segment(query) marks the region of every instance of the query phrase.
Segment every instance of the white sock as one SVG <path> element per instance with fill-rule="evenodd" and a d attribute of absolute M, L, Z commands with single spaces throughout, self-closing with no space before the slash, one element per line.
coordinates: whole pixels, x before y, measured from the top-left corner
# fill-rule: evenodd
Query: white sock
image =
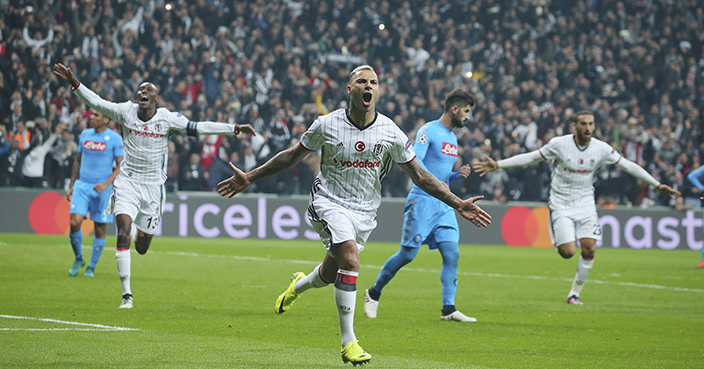
<path fill-rule="evenodd" d="M 587 280 L 589 272 L 592 267 L 594 262 L 593 258 L 587 260 L 581 255 L 577 266 L 577 270 L 571 290 L 568 297 L 574 295 L 579 297 L 581 291 L 584 285 Z"/>
<path fill-rule="evenodd" d="M 341 343 L 343 348 L 348 344 L 357 340 L 354 331 L 354 316 L 356 301 L 356 281 L 359 273 L 346 270 L 339 269 L 335 283 L 335 301 L 337 309 L 341 335 Z"/>
<path fill-rule="evenodd" d="M 297 281 L 294 287 L 295 292 L 298 294 L 302 293 L 309 289 L 314 288 L 320 288 L 328 286 L 331 283 L 325 283 L 320 276 L 320 268 L 323 266 L 320 264 L 315 267 L 313 271 L 304 277 L 303 277 Z"/>
<path fill-rule="evenodd" d="M 116 250 L 116 261 L 118 272 L 121 282 L 122 286 L 123 294 L 131 294 L 130 283 L 131 259 L 130 249 L 125 250 Z"/>

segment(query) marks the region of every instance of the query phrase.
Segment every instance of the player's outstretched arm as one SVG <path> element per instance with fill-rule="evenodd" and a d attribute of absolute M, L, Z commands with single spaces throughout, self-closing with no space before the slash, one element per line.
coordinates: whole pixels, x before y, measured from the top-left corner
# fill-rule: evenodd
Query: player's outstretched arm
<path fill-rule="evenodd" d="M 670 196 L 681 196 L 680 191 L 674 190 L 670 186 L 660 183 L 654 178 L 644 169 L 639 165 L 631 161 L 624 158 L 622 158 L 615 164 L 628 173 L 641 180 L 649 184 L 654 186 L 660 192 L 666 194 Z"/>
<path fill-rule="evenodd" d="M 453 194 L 444 182 L 440 181 L 420 165 L 416 159 L 410 163 L 405 165 L 401 165 L 402 170 L 412 179 L 413 183 L 430 195 L 437 198 L 458 211 L 463 217 L 471 222 L 478 227 L 485 227 L 491 223 L 491 216 L 485 211 L 475 204 L 476 201 L 481 200 L 483 196 L 474 197 L 463 201 L 460 198 Z"/>
<path fill-rule="evenodd" d="M 230 165 L 234 172 L 233 176 L 218 183 L 218 191 L 222 196 L 226 196 L 230 198 L 243 191 L 253 183 L 279 173 L 292 167 L 302 160 L 310 151 L 306 150 L 300 145 L 295 145 L 287 149 L 282 151 L 259 167 L 254 169 L 247 174 L 237 168 L 231 162 Z"/>
<path fill-rule="evenodd" d="M 103 114 L 114 120 L 118 120 L 121 110 L 118 104 L 102 99 L 101 97 L 86 86 L 81 84 L 75 77 L 72 71 L 67 67 L 60 63 L 54 64 L 53 70 L 56 75 L 71 85 L 71 89 L 85 104 Z"/>
<path fill-rule="evenodd" d="M 244 133 L 256 136 L 256 133 L 252 126 L 248 124 L 241 125 L 237 124 L 224 123 L 207 121 L 199 122 L 189 121 L 184 117 L 175 121 L 177 130 L 185 131 L 190 136 L 214 134 L 219 135 L 228 135 Z"/>
<path fill-rule="evenodd" d="M 482 177 L 488 173 L 499 169 L 498 165 L 496 161 L 490 157 L 484 154 L 484 160 L 486 161 L 481 162 L 477 162 L 472 165 L 474 170 Z"/>
<path fill-rule="evenodd" d="M 505 159 L 498 161 L 496 161 L 485 155 L 485 162 L 474 163 L 473 168 L 482 176 L 489 172 L 502 168 L 507 168 L 525 166 L 530 165 L 545 160 L 545 158 L 541 153 L 539 149 L 531 152 L 521 154 Z"/>

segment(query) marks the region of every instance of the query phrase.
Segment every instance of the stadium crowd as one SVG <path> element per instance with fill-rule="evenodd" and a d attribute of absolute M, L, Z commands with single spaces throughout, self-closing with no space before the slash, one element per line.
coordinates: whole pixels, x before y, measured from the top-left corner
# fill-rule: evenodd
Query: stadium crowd
<path fill-rule="evenodd" d="M 249 123 L 261 134 L 251 137 L 206 136 L 199 139 L 175 133 L 170 142 L 167 188 L 173 191 L 213 190 L 221 179 L 231 176 L 228 161 L 247 171 L 296 141 L 317 116 L 347 105 L 344 91 L 350 69 L 361 64 L 371 64 L 379 75 L 382 93 L 377 109 L 394 120 L 414 140 L 417 127 L 442 115 L 443 98 L 452 88 L 465 87 L 478 98 L 471 122 L 458 132 L 460 166 L 488 155 L 498 159 L 539 148 L 554 136 L 568 134 L 575 111 L 590 109 L 597 117 L 595 137 L 608 142 L 625 157 L 645 167 L 655 178 L 683 192 L 683 199 L 671 200 L 613 166 L 601 172 L 595 185 L 599 205 L 628 204 L 644 206 L 699 206 L 699 192 L 685 177 L 701 164 L 704 99 L 704 9 L 694 0 L 571 1 L 567 0 L 384 1 L 352 0 L 307 1 L 135 0 L 0 0 L 0 138 L 0 186 L 65 188 L 81 131 L 86 128 L 90 112 L 50 70 L 55 62 L 67 64 L 84 84 L 107 100 L 119 102 L 132 99 L 141 81 L 152 81 L 160 88 L 160 105 L 194 120 Z M 494 172 L 482 178 L 474 174 L 450 186 L 464 198 L 479 194 L 496 201 L 545 201 L 550 177 L 549 164 L 541 163 L 530 167 Z M 318 168 L 319 157 L 312 155 L 291 170 L 258 183 L 248 191 L 285 194 L 307 194 Z M 384 196 L 405 197 L 411 184 L 397 167 L 385 178 Z"/>

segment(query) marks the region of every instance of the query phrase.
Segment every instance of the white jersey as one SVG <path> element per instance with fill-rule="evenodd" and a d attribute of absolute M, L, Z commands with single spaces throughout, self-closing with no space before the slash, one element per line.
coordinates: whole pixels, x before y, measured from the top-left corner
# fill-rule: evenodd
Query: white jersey
<path fill-rule="evenodd" d="M 218 124 L 214 125 L 210 122 L 194 122 L 190 121 L 179 113 L 175 113 L 163 108 L 158 108 L 155 115 L 149 120 L 145 122 L 138 117 L 139 105 L 131 102 L 115 103 L 104 100 L 88 88 L 81 84 L 75 91 L 78 96 L 91 107 L 114 120 L 121 125 L 124 144 L 124 158 L 121 164 L 119 176 L 124 176 L 134 183 L 154 185 L 164 184 L 167 178 L 166 169 L 168 158 L 168 144 L 169 136 L 174 130 L 183 131 L 190 131 L 189 134 L 204 133 L 202 128 L 206 128 L 214 133 L 221 134 L 234 134 L 234 125 Z"/>
<path fill-rule="evenodd" d="M 595 138 L 591 138 L 589 145 L 582 149 L 578 147 L 574 139 L 574 134 L 554 138 L 538 150 L 545 159 L 553 161 L 552 169 L 550 195 L 548 203 L 551 210 L 596 210 L 595 206 L 593 182 L 596 171 L 604 165 L 617 164 L 621 159 L 621 155 L 608 144 Z"/>
<path fill-rule="evenodd" d="M 300 145 L 309 151 L 321 150 L 321 170 L 313 184 L 312 195 L 323 196 L 333 202 L 352 210 L 376 213 L 381 201 L 381 180 L 390 170 L 393 163 L 407 164 L 415 160 L 415 154 L 409 139 L 392 120 L 378 112 L 374 121 L 363 129 L 359 129 L 351 121 L 345 109 L 339 109 L 317 119 L 301 137 Z"/>

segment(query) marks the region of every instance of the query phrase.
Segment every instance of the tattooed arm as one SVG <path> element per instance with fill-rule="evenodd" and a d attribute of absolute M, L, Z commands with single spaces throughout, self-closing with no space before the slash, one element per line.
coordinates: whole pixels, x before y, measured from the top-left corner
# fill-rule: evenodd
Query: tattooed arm
<path fill-rule="evenodd" d="M 451 192 L 447 185 L 440 181 L 420 165 L 418 161 L 416 160 L 401 166 L 402 170 L 412 179 L 413 183 L 430 195 L 440 200 L 459 212 L 465 218 L 477 226 L 485 227 L 491 223 L 491 216 L 485 211 L 475 204 L 476 201 L 483 199 L 483 196 L 472 197 L 466 200 L 462 200 Z"/>

